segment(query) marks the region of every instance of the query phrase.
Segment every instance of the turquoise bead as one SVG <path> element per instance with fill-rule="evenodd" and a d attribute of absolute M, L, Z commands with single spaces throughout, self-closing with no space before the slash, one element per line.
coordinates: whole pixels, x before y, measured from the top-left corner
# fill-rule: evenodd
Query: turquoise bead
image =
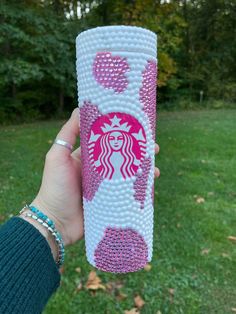
<path fill-rule="evenodd" d="M 58 242 L 59 252 L 59 258 L 57 262 L 57 266 L 60 267 L 64 262 L 65 251 L 64 246 L 63 240 L 61 234 L 56 230 L 54 222 L 50 219 L 44 214 L 36 208 L 33 206 L 28 206 L 28 207 L 37 217 L 42 219 L 42 220 L 48 224 L 48 225 L 53 231 L 55 235 L 56 241 Z"/>

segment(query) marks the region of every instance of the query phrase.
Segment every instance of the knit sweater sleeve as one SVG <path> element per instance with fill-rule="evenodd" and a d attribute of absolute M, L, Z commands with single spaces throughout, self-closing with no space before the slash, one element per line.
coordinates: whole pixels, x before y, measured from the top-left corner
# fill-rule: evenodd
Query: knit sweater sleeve
<path fill-rule="evenodd" d="M 52 255 L 51 250 L 47 241 L 41 233 L 32 225 L 19 217 L 13 217 L 0 227 L 0 313 L 9 314 L 36 314 L 41 313 L 49 298 L 56 290 L 60 284 L 60 274 Z"/>

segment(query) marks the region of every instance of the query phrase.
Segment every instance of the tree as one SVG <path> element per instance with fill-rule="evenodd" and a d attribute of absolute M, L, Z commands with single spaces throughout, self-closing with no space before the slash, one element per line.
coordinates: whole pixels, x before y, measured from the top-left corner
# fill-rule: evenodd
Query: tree
<path fill-rule="evenodd" d="M 0 42 L 3 54 L 0 63 L 0 68 L 1 78 L 0 84 L 1 94 L 6 97 L 12 95 L 12 104 L 15 110 L 21 110 L 23 105 L 28 105 L 32 100 L 39 107 L 51 103 L 52 108 L 57 109 L 58 112 L 62 112 L 64 104 L 64 96 L 73 96 L 75 88 L 75 66 L 73 62 L 74 58 L 74 36 L 67 32 L 67 22 L 64 16 L 56 15 L 50 7 L 46 8 L 33 1 L 28 1 L 26 11 L 24 8 L 23 3 L 5 2 L 1 4 L 1 9 Z M 51 93 L 47 94 L 50 88 Z M 51 113 L 51 110 L 46 111 Z"/>

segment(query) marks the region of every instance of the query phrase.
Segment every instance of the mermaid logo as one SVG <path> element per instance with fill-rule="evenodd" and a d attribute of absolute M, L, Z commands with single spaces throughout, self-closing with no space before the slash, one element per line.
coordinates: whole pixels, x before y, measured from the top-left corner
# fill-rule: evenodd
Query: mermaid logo
<path fill-rule="evenodd" d="M 112 179 L 124 178 L 125 179 L 134 175 L 137 171 L 145 155 L 146 149 L 146 137 L 142 126 L 137 119 L 127 114 L 116 112 L 118 113 L 110 113 L 97 119 L 92 126 L 88 143 L 89 151 L 89 159 L 96 171 L 97 171 L 101 174 L 103 178 Z"/>

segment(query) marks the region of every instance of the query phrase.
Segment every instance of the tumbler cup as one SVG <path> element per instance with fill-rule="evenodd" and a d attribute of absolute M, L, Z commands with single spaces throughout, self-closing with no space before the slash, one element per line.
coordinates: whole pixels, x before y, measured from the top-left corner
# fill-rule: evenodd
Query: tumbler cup
<path fill-rule="evenodd" d="M 154 158 L 156 115 L 157 37 L 154 33 L 144 28 L 132 26 L 105 26 L 88 30 L 79 34 L 76 39 L 76 62 L 80 116 L 83 204 L 86 254 L 88 262 L 97 268 L 106 272 L 119 273 L 133 272 L 142 268 L 152 259 L 153 245 L 154 189 Z"/>

